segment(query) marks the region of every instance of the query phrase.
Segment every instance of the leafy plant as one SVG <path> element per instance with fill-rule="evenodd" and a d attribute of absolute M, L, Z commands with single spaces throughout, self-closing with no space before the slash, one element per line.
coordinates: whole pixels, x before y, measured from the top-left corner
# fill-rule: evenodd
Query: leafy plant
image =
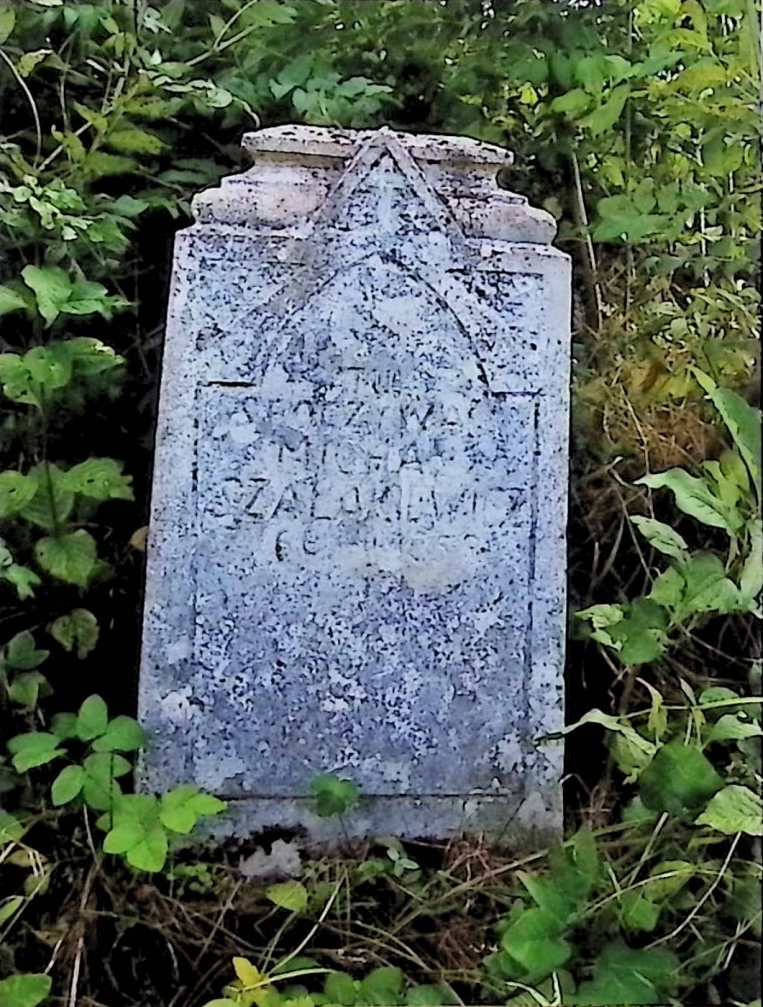
<path fill-rule="evenodd" d="M 577 617 L 590 622 L 592 638 L 614 651 L 626 666 L 653 662 L 664 654 L 678 631 L 691 630 L 710 615 L 750 613 L 761 616 L 760 593 L 763 586 L 763 526 L 760 515 L 760 444 L 761 414 L 736 393 L 718 387 L 706 374 L 694 371 L 723 420 L 734 444 L 719 461 L 703 462 L 698 476 L 680 469 L 644 476 L 636 484 L 671 490 L 678 509 L 708 527 L 722 529 L 728 536 L 729 545 L 725 560 L 711 552 L 691 553 L 685 539 L 669 525 L 650 517 L 633 517 L 633 524 L 652 548 L 670 560 L 669 566 L 656 577 L 648 594 L 631 602 L 597 604 L 577 613 Z"/>
<path fill-rule="evenodd" d="M 350 780 L 344 779 L 332 774 L 322 774 L 316 776 L 311 783 L 311 789 L 314 800 L 316 813 L 321 817 L 342 816 L 357 806 L 360 800 L 360 791 L 357 785 Z"/>

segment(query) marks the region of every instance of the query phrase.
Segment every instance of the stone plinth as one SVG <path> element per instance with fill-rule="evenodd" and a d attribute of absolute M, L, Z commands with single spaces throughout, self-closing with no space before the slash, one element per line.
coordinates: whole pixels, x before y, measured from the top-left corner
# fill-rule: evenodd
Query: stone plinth
<path fill-rule="evenodd" d="M 195 198 L 196 222 L 177 237 L 163 368 L 149 544 L 140 714 L 151 735 L 141 786 L 157 790 L 190 780 L 233 802 L 229 829 L 243 835 L 264 826 L 301 824 L 321 836 L 338 827 L 317 824 L 304 799 L 315 773 L 333 772 L 354 778 L 370 801 L 343 824 L 347 832 L 439 837 L 460 829 L 559 826 L 561 746 L 536 744 L 536 738 L 562 727 L 569 357 L 569 260 L 552 246 L 554 220 L 494 183 L 507 152 L 462 138 L 297 127 L 266 129 L 244 138 L 255 166 Z"/>

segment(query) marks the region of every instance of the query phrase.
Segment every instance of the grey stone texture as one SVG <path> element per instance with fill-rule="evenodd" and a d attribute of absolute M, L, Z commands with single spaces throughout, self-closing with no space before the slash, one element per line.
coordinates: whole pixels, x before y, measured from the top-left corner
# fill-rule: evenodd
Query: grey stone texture
<path fill-rule="evenodd" d="M 562 745 L 537 740 L 563 727 L 570 278 L 568 258 L 552 247 L 554 220 L 495 183 L 507 152 L 469 139 L 292 126 L 261 130 L 243 140 L 255 166 L 195 198 L 195 223 L 177 235 L 162 377 L 149 543 L 139 714 L 152 737 L 142 768 L 141 787 L 158 791 L 189 780 L 233 802 L 223 830 L 243 836 L 268 826 L 305 827 L 313 836 L 331 838 L 339 826 L 316 819 L 306 799 L 313 774 L 330 771 L 355 779 L 369 802 L 341 825 L 347 833 L 438 837 L 473 829 L 559 828 Z"/>

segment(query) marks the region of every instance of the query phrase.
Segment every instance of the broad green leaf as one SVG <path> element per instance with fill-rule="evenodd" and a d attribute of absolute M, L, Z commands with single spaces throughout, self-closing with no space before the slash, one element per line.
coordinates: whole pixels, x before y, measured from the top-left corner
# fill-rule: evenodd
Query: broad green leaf
<path fill-rule="evenodd" d="M 30 973 L 13 975 L 0 981 L 0 1007 L 37 1007 L 47 999 L 53 986 L 51 976 Z"/>
<path fill-rule="evenodd" d="M 160 871 L 165 866 L 168 850 L 168 843 L 167 834 L 161 826 L 156 826 L 151 828 L 144 829 L 142 837 L 139 841 L 126 850 L 126 858 L 129 865 L 139 870 L 150 872 Z"/>
<path fill-rule="evenodd" d="M 13 32 L 16 21 L 16 14 L 13 8 L 9 6 L 4 6 L 0 11 L 0 44 L 4 44 Z"/>
<path fill-rule="evenodd" d="M 48 327 L 55 321 L 71 294 L 72 284 L 68 275 L 62 268 L 53 266 L 41 267 L 27 265 L 22 271 L 23 280 L 34 292 L 38 309 Z"/>
<path fill-rule="evenodd" d="M 95 752 L 102 752 L 119 751 L 126 752 L 139 750 L 145 743 L 145 733 L 137 721 L 130 717 L 123 715 L 119 715 L 108 723 L 108 726 L 104 734 L 93 741 L 92 747 Z"/>
<path fill-rule="evenodd" d="M 739 586 L 742 597 L 752 604 L 758 601 L 763 587 L 763 522 L 757 517 L 750 525 L 749 532 L 749 552 L 744 562 L 740 577 Z"/>
<path fill-rule="evenodd" d="M 154 155 L 162 153 L 166 145 L 159 136 L 148 131 L 134 127 L 127 129 L 111 130 L 106 139 L 106 145 L 119 154 L 143 154 Z"/>
<path fill-rule="evenodd" d="M 636 485 L 645 485 L 655 489 L 664 487 L 672 490 L 677 508 L 708 526 L 721 528 L 734 535 L 741 528 L 741 519 L 734 511 L 730 511 L 712 491 L 706 480 L 691 475 L 682 469 L 674 468 L 662 473 L 649 475 L 636 480 Z"/>
<path fill-rule="evenodd" d="M 706 757 L 696 748 L 676 740 L 659 748 L 649 766 L 644 769 L 639 778 L 639 792 L 644 805 L 654 811 L 667 813 L 681 818 L 694 817 L 723 786 L 723 780 Z"/>
<path fill-rule="evenodd" d="M 729 713 L 720 717 L 712 726 L 707 739 L 707 744 L 732 740 L 736 741 L 752 737 L 763 737 L 763 730 L 759 724 L 753 721 L 741 719 L 739 714 Z"/>
<path fill-rule="evenodd" d="M 122 474 L 123 464 L 111 458 L 91 458 L 74 466 L 66 472 L 66 485 L 69 490 L 89 498 L 101 501 L 112 499 L 134 500 L 134 496 L 130 485 L 132 477 Z"/>
<path fill-rule="evenodd" d="M 314 797 L 317 814 L 322 817 L 330 817 L 334 815 L 342 815 L 356 806 L 359 802 L 360 792 L 358 787 L 354 782 L 329 774 L 315 776 L 311 784 L 311 789 Z"/>
<path fill-rule="evenodd" d="M 99 695 L 92 695 L 83 701 L 80 707 L 77 718 L 77 736 L 83 741 L 90 741 L 106 733 L 108 722 L 108 710 L 105 701 Z"/>
<path fill-rule="evenodd" d="M 31 670 L 40 666 L 49 656 L 49 651 L 37 648 L 33 634 L 28 631 L 23 631 L 14 636 L 6 645 L 4 659 L 6 665 L 15 670 Z"/>
<path fill-rule="evenodd" d="M 697 613 L 712 612 L 729 613 L 739 610 L 740 606 L 739 590 L 725 574 L 723 563 L 717 555 L 709 553 L 696 553 L 679 568 L 686 584 L 680 605 L 676 606 L 676 617 L 682 619 Z"/>
<path fill-rule="evenodd" d="M 412 986 L 406 993 L 405 1000 L 407 1007 L 442 1007 L 442 1005 L 452 1003 L 452 995 L 449 996 L 446 990 L 436 985 L 426 984 Z"/>
<path fill-rule="evenodd" d="M 55 714 L 52 720 L 51 727 L 51 731 L 61 740 L 65 740 L 72 739 L 77 737 L 77 714 L 67 712 Z"/>
<path fill-rule="evenodd" d="M 51 788 L 51 796 L 53 805 L 58 807 L 68 803 L 76 798 L 82 790 L 85 776 L 84 769 L 80 766 L 72 765 L 64 768 L 55 779 Z"/>
<path fill-rule="evenodd" d="M 524 911 L 503 933 L 501 943 L 503 950 L 532 976 L 542 977 L 561 967 L 571 956 L 572 948 L 561 936 L 563 922 L 546 909 L 533 908 Z"/>
<path fill-rule="evenodd" d="M 36 573 L 28 567 L 14 563 L 6 566 L 0 565 L 0 576 L 16 588 L 19 600 L 25 600 L 34 597 L 34 588 L 39 587 L 42 582 Z"/>
<path fill-rule="evenodd" d="M 114 350 L 99 340 L 88 337 L 77 337 L 67 340 L 66 344 L 68 348 L 74 370 L 77 375 L 90 376 L 106 372 L 124 364 L 124 358 L 116 354 Z"/>
<path fill-rule="evenodd" d="M 8 688 L 8 696 L 12 701 L 33 709 L 37 706 L 41 694 L 50 695 L 51 691 L 48 681 L 42 674 L 36 671 L 19 673 L 14 677 Z"/>
<path fill-rule="evenodd" d="M 340 1005 L 340 1007 L 354 1007 L 357 996 L 357 989 L 355 980 L 348 974 L 344 972 L 333 972 L 326 977 L 324 985 L 324 993 L 329 1003 Z"/>
<path fill-rule="evenodd" d="M 721 703 L 728 704 L 738 702 L 740 698 L 738 692 L 724 686 L 711 686 L 701 692 L 698 701 L 701 706 L 707 706 L 711 704 Z M 729 705 L 717 709 L 716 713 L 721 713 L 725 709 L 733 711 L 734 707 Z M 713 711 L 707 710 L 707 716 L 712 716 Z"/>
<path fill-rule="evenodd" d="M 584 89 L 577 88 L 571 90 L 560 96 L 553 99 L 550 106 L 551 111 L 568 114 L 574 117 L 585 111 L 590 107 L 591 101 L 590 95 Z"/>
<path fill-rule="evenodd" d="M 2 927 L 7 921 L 13 917 L 24 904 L 26 900 L 24 896 L 13 896 L 0 901 L 0 927 Z M 3 1000 L 0 1000 L 0 1004 L 2 1004 Z"/>
<path fill-rule="evenodd" d="M 113 809 L 116 803 L 122 796 L 121 788 L 116 781 L 119 776 L 123 776 L 130 772 L 132 767 L 128 761 L 121 756 L 111 753 L 99 753 L 88 756 L 83 763 L 85 775 L 83 783 L 83 796 L 87 804 L 94 809 L 102 811 L 108 811 Z"/>
<path fill-rule="evenodd" d="M 660 915 L 660 908 L 647 895 L 643 890 L 631 890 L 623 893 L 619 898 L 620 908 L 619 916 L 622 925 L 626 930 L 640 932 L 650 932 L 655 929 Z"/>
<path fill-rule="evenodd" d="M 95 570 L 97 562 L 97 546 L 92 536 L 83 528 L 57 537 L 44 537 L 35 544 L 35 555 L 40 566 L 54 577 L 68 583 L 83 587 L 87 586 Z"/>
<path fill-rule="evenodd" d="M 307 908 L 308 900 L 307 890 L 301 882 L 294 880 L 289 880 L 269 886 L 266 891 L 266 897 L 278 907 L 295 913 L 302 912 Z"/>
<path fill-rule="evenodd" d="M 46 732 L 31 732 L 15 736 L 8 741 L 7 748 L 13 757 L 12 762 L 15 770 L 20 773 L 47 764 L 59 756 L 65 754 L 63 749 L 59 748 L 60 740 L 56 735 Z"/>
<path fill-rule="evenodd" d="M 104 838 L 103 847 L 105 852 L 111 854 L 124 854 L 130 849 L 140 844 L 145 836 L 145 830 L 142 824 L 138 822 L 126 822 L 111 829 Z"/>
<path fill-rule="evenodd" d="M 618 942 L 606 945 L 594 964 L 594 979 L 580 986 L 574 1002 L 589 1007 L 602 1007 L 606 1005 L 657 1005 L 666 1003 L 665 992 L 675 986 L 680 967 L 677 957 L 671 952 L 660 948 L 644 949 L 633 949 Z"/>
<path fill-rule="evenodd" d="M 763 802 L 760 795 L 747 787 L 735 784 L 726 786 L 714 795 L 703 812 L 694 822 L 698 825 L 705 825 L 726 835 L 741 833 L 758 837 L 763 836 Z"/>
<path fill-rule="evenodd" d="M 402 972 L 399 968 L 391 967 L 381 967 L 373 970 L 359 982 L 358 1000 L 368 1005 L 378 1005 L 378 1007 L 386 1007 L 390 1004 L 400 1003 L 404 983 L 404 977 Z"/>
<path fill-rule="evenodd" d="M 30 305 L 23 293 L 8 285 L 0 285 L 0 316 L 18 310 L 26 308 Z M 2 12 L 0 12 L 0 19 L 2 16 Z M 0 34 L 3 32 L 0 27 Z"/>
<path fill-rule="evenodd" d="M 668 609 L 677 609 L 683 599 L 686 587 L 686 581 L 675 567 L 670 567 L 655 579 L 648 596 L 651 600 Z"/>
<path fill-rule="evenodd" d="M 99 629 L 97 621 L 94 615 L 86 609 L 78 608 L 65 615 L 59 617 L 50 625 L 49 630 L 54 639 L 70 652 L 76 648 L 78 658 L 83 659 L 94 649 L 98 641 Z"/>
<path fill-rule="evenodd" d="M 616 86 L 610 93 L 606 101 L 578 122 L 581 127 L 590 129 L 593 135 L 597 135 L 611 129 L 619 120 L 630 94 L 630 84 L 623 83 Z"/>
<path fill-rule="evenodd" d="M 517 876 L 528 892 L 538 907 L 551 913 L 564 922 L 576 909 L 575 901 L 565 892 L 561 890 L 555 879 L 538 877 L 519 870 Z"/>
<path fill-rule="evenodd" d="M 668 525 L 652 518 L 641 516 L 634 516 L 631 520 L 653 548 L 666 555 L 680 560 L 687 559 L 689 552 L 688 546 L 682 536 Z"/>
<path fill-rule="evenodd" d="M 0 519 L 16 516 L 24 511 L 34 497 L 38 487 L 34 479 L 17 471 L 10 470 L 0 473 Z"/>
<path fill-rule="evenodd" d="M 696 865 L 689 861 L 679 860 L 657 862 L 650 870 L 650 876 L 643 888 L 644 892 L 652 901 L 659 902 L 668 898 L 679 891 L 695 875 L 697 870 Z"/>
<path fill-rule="evenodd" d="M 693 373 L 720 414 L 748 468 L 755 486 L 759 486 L 761 458 L 761 411 L 752 407 L 747 401 L 732 390 L 718 387 L 709 376 L 694 368 Z"/>
<path fill-rule="evenodd" d="M 51 343 L 50 345 L 34 347 L 24 354 L 23 360 L 35 385 L 41 390 L 43 397 L 47 397 L 50 393 L 65 387 L 70 383 L 72 375 L 71 360 L 66 343 Z"/>
<path fill-rule="evenodd" d="M 0 845 L 17 842 L 22 839 L 26 831 L 26 828 L 19 819 L 0 808 Z"/>
<path fill-rule="evenodd" d="M 74 496 L 65 486 L 65 473 L 54 464 L 42 463 L 30 469 L 29 476 L 36 484 L 37 490 L 30 503 L 26 505 L 21 515 L 26 520 L 48 531 L 55 531 L 70 516 L 74 501 Z"/>
<path fill-rule="evenodd" d="M 236 976 L 242 987 L 246 988 L 250 988 L 267 985 L 269 981 L 268 977 L 262 973 L 248 960 L 239 956 L 233 957 L 233 965 Z"/>

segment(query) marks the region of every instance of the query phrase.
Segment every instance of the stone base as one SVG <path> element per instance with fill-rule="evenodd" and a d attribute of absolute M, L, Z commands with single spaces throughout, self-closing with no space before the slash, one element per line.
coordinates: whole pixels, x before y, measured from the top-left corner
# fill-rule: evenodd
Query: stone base
<path fill-rule="evenodd" d="M 218 818 L 207 820 L 204 830 L 207 836 L 216 840 L 229 838 L 250 839 L 267 832 L 296 833 L 310 844 L 329 845 L 351 840 L 391 837 L 406 839 L 447 839 L 465 834 L 488 833 L 496 843 L 513 847 L 542 842 L 561 833 L 562 825 L 561 793 L 549 795 L 533 794 L 525 798 L 510 796 L 386 797 L 369 798 L 341 818 L 320 818 L 313 812 L 311 799 L 257 798 L 229 800 L 227 812 Z"/>

